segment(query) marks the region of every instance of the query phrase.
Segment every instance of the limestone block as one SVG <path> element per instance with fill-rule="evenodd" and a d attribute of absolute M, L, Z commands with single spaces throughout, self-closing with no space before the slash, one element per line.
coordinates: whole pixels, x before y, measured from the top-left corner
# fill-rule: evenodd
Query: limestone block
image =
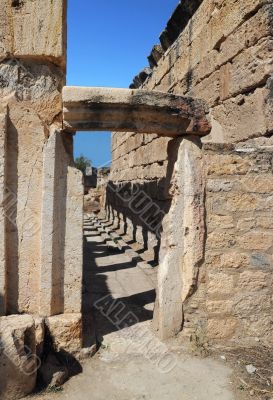
<path fill-rule="evenodd" d="M 208 77 L 204 79 L 199 83 L 194 84 L 194 78 L 192 78 L 192 88 L 187 87 L 188 85 L 187 81 L 188 77 L 184 78 L 181 84 L 183 88 L 184 85 L 185 90 L 188 95 L 193 95 L 197 92 L 199 97 L 205 99 L 209 106 L 209 107 L 213 107 L 218 104 L 221 96 L 221 76 L 219 71 L 215 71 Z"/>
<path fill-rule="evenodd" d="M 65 80 L 64 72 L 56 66 L 52 64 L 43 62 L 39 60 L 35 61 L 27 59 L 21 60 L 5 60 L 0 64 L 1 84 L 0 92 L 5 101 L 10 104 L 10 109 L 14 108 L 13 99 L 15 96 L 18 101 L 23 102 L 25 106 L 35 111 L 43 121 L 48 130 L 51 124 L 57 120 L 61 122 L 59 115 L 62 109 L 61 89 Z"/>
<path fill-rule="evenodd" d="M 221 256 L 220 263 L 220 267 L 223 268 L 233 268 L 237 269 L 238 268 L 245 268 L 249 266 L 250 262 L 249 255 L 247 254 L 243 254 L 235 251 L 233 252 L 223 253 Z"/>
<path fill-rule="evenodd" d="M 56 154 L 57 132 L 53 132 L 44 148 L 43 161 L 43 191 L 41 225 L 41 261 L 40 284 L 40 297 L 39 314 L 46 316 L 51 315 L 55 312 L 61 312 L 62 308 L 57 298 L 53 299 L 53 273 L 56 268 L 61 269 L 61 266 L 56 264 L 56 252 L 54 255 L 54 235 L 54 222 L 55 190 L 56 168 Z"/>
<path fill-rule="evenodd" d="M 136 149 L 142 145 L 143 141 L 143 134 L 136 134 L 128 138 L 128 140 L 120 147 L 119 148 L 120 153 L 123 154 L 127 154 L 132 151 Z"/>
<path fill-rule="evenodd" d="M 82 276 L 83 254 L 83 196 L 84 192 L 83 187 L 83 179 L 82 172 L 72 166 L 68 166 L 67 175 L 67 188 L 66 211 L 65 251 L 64 290 L 64 313 L 81 313 L 82 291 Z"/>
<path fill-rule="evenodd" d="M 258 173 L 260 174 L 249 176 L 241 177 L 240 181 L 238 183 L 242 189 L 246 191 L 251 193 L 266 194 L 273 193 L 273 187 L 272 174 L 264 174 Z"/>
<path fill-rule="evenodd" d="M 257 221 L 257 227 L 267 229 L 272 229 L 273 223 L 273 216 L 271 215 L 268 215 L 264 216 L 259 216 L 258 220 Z"/>
<path fill-rule="evenodd" d="M 28 56 L 37 57 L 46 57 L 60 63 L 64 66 L 66 53 L 66 0 L 58 0 L 50 1 L 38 0 L 34 1 L 20 0 L 11 1 L 7 0 L 2 0 L 0 15 L 0 57 L 4 58 L 10 55 L 17 57 L 24 57 Z"/>
<path fill-rule="evenodd" d="M 233 305 L 233 312 L 234 316 L 236 316 L 241 319 L 244 318 L 249 318 L 249 316 L 259 315 L 264 314 L 269 311 L 270 314 L 271 308 L 270 310 L 271 304 L 271 299 L 269 294 L 261 292 L 255 293 L 255 291 L 251 291 L 251 294 L 246 294 L 244 290 L 243 293 L 240 289 L 239 292 L 234 298 Z"/>
<path fill-rule="evenodd" d="M 215 154 L 206 156 L 206 167 L 208 175 L 214 175 L 218 176 L 225 175 L 243 175 L 247 173 L 250 169 L 251 165 L 251 161 L 247 159 L 243 158 L 238 155 L 228 154 Z"/>
<path fill-rule="evenodd" d="M 227 142 L 225 143 L 237 142 L 244 140 L 250 137 L 257 137 L 265 135 L 268 130 L 268 116 L 273 112 L 269 110 L 269 103 L 265 103 L 270 93 L 267 88 L 259 88 L 247 96 L 240 95 L 233 99 L 229 99 L 225 101 L 220 105 L 215 107 L 212 111 L 213 119 L 217 121 L 218 126 L 212 125 L 212 130 L 210 135 L 206 139 L 208 142 L 212 137 L 214 142 Z M 219 126 L 221 127 L 220 134 L 219 133 Z"/>
<path fill-rule="evenodd" d="M 46 319 L 46 324 L 52 339 L 54 348 L 56 352 L 63 351 L 73 354 L 77 353 L 82 347 L 82 319 L 81 314 L 63 314 L 50 317 Z"/>
<path fill-rule="evenodd" d="M 219 315 L 227 314 L 231 314 L 233 307 L 233 302 L 230 300 L 207 300 L 207 304 L 206 302 L 207 309 L 210 314 L 221 314 Z"/>
<path fill-rule="evenodd" d="M 234 287 L 234 280 L 232 275 L 228 275 L 224 273 L 220 272 L 211 272 L 209 273 L 208 282 L 208 295 L 211 296 L 216 295 L 220 296 L 224 295 L 229 294 L 233 291 Z"/>
<path fill-rule="evenodd" d="M 34 319 L 30 316 L 26 315 L 12 315 L 14 316 L 0 318 L 0 372 L 1 376 L 0 385 L 0 394 L 1 400 L 13 400 L 21 398 L 32 392 L 36 384 L 37 369 L 41 366 L 41 360 L 36 356 L 35 327 Z"/>
<path fill-rule="evenodd" d="M 223 215 L 211 214 L 211 211 L 207 217 L 207 228 L 208 232 L 210 232 L 217 228 L 227 229 L 234 228 L 235 225 L 233 221 L 233 217 L 229 215 Z"/>
<path fill-rule="evenodd" d="M 201 136 L 207 135 L 210 131 L 211 127 L 208 118 L 208 109 L 205 102 L 196 98 L 184 97 L 162 92 L 143 90 L 105 88 L 79 87 L 64 87 L 63 92 L 63 115 L 65 128 L 75 130 L 112 130 L 124 132 L 132 131 L 140 133 L 157 133 L 158 135 L 175 137 L 181 135 L 188 135 L 195 134 Z"/>
<path fill-rule="evenodd" d="M 18 102 L 10 100 L 9 105 L 9 120 L 7 140 L 6 197 L 5 205 L 6 217 L 6 230 L 7 238 L 6 242 L 7 268 L 9 272 L 7 278 L 7 313 L 28 312 L 37 312 L 38 301 L 36 296 L 39 292 L 38 286 L 39 282 L 39 259 L 40 243 L 39 239 L 40 225 L 41 198 L 42 154 L 44 143 L 45 129 L 38 114 L 33 109 Z"/>
<path fill-rule="evenodd" d="M 209 234 L 207 239 L 206 246 L 207 249 L 225 249 L 234 247 L 236 243 L 237 239 L 233 232 L 231 230 L 227 231 L 223 231 L 215 230 Z"/>
<path fill-rule="evenodd" d="M 247 250 L 268 250 L 272 245 L 272 235 L 270 232 L 256 231 L 251 231 L 247 233 L 238 237 L 238 244 L 242 249 Z"/>
<path fill-rule="evenodd" d="M 73 166 L 72 151 L 72 136 L 59 131 L 53 128 L 50 137 L 44 150 L 43 206 L 42 213 L 42 235 L 41 250 L 40 313 L 45 316 L 55 315 L 64 312 L 69 313 L 81 311 L 82 254 L 83 248 L 82 242 L 83 214 L 83 184 L 82 173 Z"/>
<path fill-rule="evenodd" d="M 234 318 L 219 319 L 217 318 L 211 318 L 208 320 L 207 331 L 207 337 L 210 339 L 228 339 L 232 337 L 235 333 L 238 323 Z"/>
<path fill-rule="evenodd" d="M 6 145 L 7 123 L 7 113 L 4 107 L 4 111 L 0 109 L 0 316 L 5 315 L 6 307 L 6 246 L 5 239 L 6 241 L 5 218 L 4 201 L 5 195 L 5 191 L 6 157 Z"/>
<path fill-rule="evenodd" d="M 160 264 L 158 274 L 157 305 L 157 313 L 155 322 L 158 326 L 159 332 L 162 338 L 171 337 L 181 329 L 183 317 L 182 309 L 184 301 L 192 295 L 195 289 L 197 282 L 197 278 L 203 257 L 204 237 L 205 232 L 204 227 L 204 207 L 202 165 L 202 158 L 200 149 L 194 139 L 192 141 L 184 140 L 180 144 L 177 161 L 174 167 L 174 171 L 172 179 L 175 190 L 172 194 L 173 198 L 169 212 L 163 220 L 163 232 L 160 253 Z"/>
<path fill-rule="evenodd" d="M 170 140 L 169 138 L 159 138 L 149 143 L 144 146 L 139 147 L 129 158 L 129 167 L 151 164 L 155 162 L 165 161 L 168 157 L 168 149 L 167 145 Z"/>
<path fill-rule="evenodd" d="M 238 286 L 239 290 L 246 290 L 250 292 L 260 290 L 268 286 L 270 286 L 270 274 L 259 271 L 256 271 L 250 270 L 249 271 L 245 271 L 240 274 L 240 277 L 238 282 Z"/>
<path fill-rule="evenodd" d="M 231 192 L 223 196 L 219 195 L 219 197 L 214 198 L 211 203 L 211 210 L 215 213 L 228 213 L 237 211 L 239 212 L 246 211 L 263 210 L 265 207 L 268 200 L 263 197 L 251 193 Z"/>
<path fill-rule="evenodd" d="M 228 63 L 221 67 L 220 71 L 221 93 L 221 99 L 223 100 L 229 97 L 233 97 L 241 93 L 243 93 L 261 85 L 267 80 L 270 74 L 273 74 L 273 61 L 272 57 L 273 43 L 273 39 L 269 38 L 264 38 L 257 43 L 256 45 L 245 50 L 232 60 L 232 63 Z M 201 99 L 205 97 L 200 94 Z"/>
<path fill-rule="evenodd" d="M 272 311 L 271 311 L 267 313 L 263 312 L 258 315 L 250 316 L 249 317 L 244 319 L 243 322 L 246 335 L 251 336 L 255 338 L 257 337 L 262 339 L 263 342 L 268 346 L 272 346 L 273 341 L 272 339 L 273 335 L 272 322 Z"/>

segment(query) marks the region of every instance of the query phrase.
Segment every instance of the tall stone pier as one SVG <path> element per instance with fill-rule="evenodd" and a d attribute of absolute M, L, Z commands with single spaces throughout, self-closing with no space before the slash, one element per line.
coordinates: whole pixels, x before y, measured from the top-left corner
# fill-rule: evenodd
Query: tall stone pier
<path fill-rule="evenodd" d="M 57 330 L 60 334 L 66 326 L 66 332 L 74 331 L 74 347 L 81 346 L 81 294 L 82 272 L 82 199 L 83 191 L 81 174 L 73 165 L 73 136 L 63 131 L 62 120 L 62 89 L 65 83 L 66 67 L 66 0 L 24 0 L 1 0 L 0 15 L 0 209 L 0 316 L 23 314 L 44 317 L 54 337 Z M 0 333 L 7 332 L 6 326 L 10 326 L 9 318 L 0 318 Z M 12 317 L 13 326 L 17 321 Z"/>

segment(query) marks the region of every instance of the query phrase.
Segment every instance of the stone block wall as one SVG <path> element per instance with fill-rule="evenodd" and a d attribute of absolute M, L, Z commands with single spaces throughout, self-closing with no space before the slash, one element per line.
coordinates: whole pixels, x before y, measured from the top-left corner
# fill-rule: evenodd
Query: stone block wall
<path fill-rule="evenodd" d="M 206 229 L 205 258 L 198 279 L 197 291 L 184 304 L 185 321 L 183 333 L 187 336 L 204 335 L 211 340 L 227 340 L 238 341 L 242 345 L 256 345 L 258 339 L 268 345 L 272 345 L 273 338 L 272 325 L 272 281 L 273 261 L 272 257 L 273 177 L 272 169 L 273 145 L 263 146 L 252 143 L 234 145 L 218 144 L 206 144 L 203 148 L 203 153 L 206 177 L 205 182 L 206 199 L 205 203 L 206 217 Z"/>
<path fill-rule="evenodd" d="M 270 200 L 272 196 L 269 161 L 273 130 L 273 97 L 272 93 L 273 71 L 272 57 L 273 7 L 271 0 L 202 0 L 198 5 L 177 39 L 160 55 L 142 86 L 145 89 L 163 91 L 202 98 L 209 104 L 212 123 L 212 130 L 210 135 L 202 139 L 201 146 L 205 168 L 199 174 L 204 173 L 206 224 L 206 233 L 204 242 L 205 258 L 199 265 L 198 277 L 190 296 L 184 302 L 184 333 L 189 336 L 201 330 L 212 340 L 235 340 L 240 337 L 250 338 L 261 337 L 268 343 L 273 341 L 272 323 L 269 311 L 271 255 L 270 251 L 272 230 L 269 223 L 271 216 Z M 175 169 L 178 153 L 182 149 L 178 139 L 164 138 L 151 135 L 115 132 L 112 136 L 112 150 L 113 160 L 111 176 L 112 185 L 120 190 L 132 191 L 135 186 L 139 186 L 167 213 L 175 199 Z M 108 209 L 110 217 L 117 223 L 123 221 L 132 226 L 131 233 L 147 229 L 124 200 L 108 195 Z M 258 183 L 261 176 L 261 184 L 269 178 L 270 184 L 265 184 L 262 190 Z M 247 146 L 249 150 L 239 151 L 241 146 Z M 142 236 L 138 235 L 136 240 L 143 241 Z M 261 227 L 262 221 L 269 225 Z M 151 237 L 151 246 L 156 245 Z M 243 265 L 236 266 L 240 259 Z M 183 12 L 183 2 L 179 5 Z M 184 223 L 182 217 L 178 223 Z M 171 29 L 170 22 L 166 29 Z M 231 147 L 237 143 L 239 147 Z"/>

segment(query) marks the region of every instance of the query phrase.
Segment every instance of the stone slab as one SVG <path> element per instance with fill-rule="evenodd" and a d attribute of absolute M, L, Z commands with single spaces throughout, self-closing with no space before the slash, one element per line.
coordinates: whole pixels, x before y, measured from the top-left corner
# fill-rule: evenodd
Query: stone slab
<path fill-rule="evenodd" d="M 153 92 L 145 90 L 81 87 L 64 87 L 63 92 L 63 100 L 64 104 L 63 113 L 64 123 L 67 128 L 80 131 L 93 130 L 105 130 L 125 132 L 132 131 L 139 133 L 151 133 L 166 136 L 175 136 L 193 134 L 204 136 L 210 132 L 210 126 L 207 107 L 205 102 L 201 100 L 188 97 L 184 97 L 161 92 Z"/>

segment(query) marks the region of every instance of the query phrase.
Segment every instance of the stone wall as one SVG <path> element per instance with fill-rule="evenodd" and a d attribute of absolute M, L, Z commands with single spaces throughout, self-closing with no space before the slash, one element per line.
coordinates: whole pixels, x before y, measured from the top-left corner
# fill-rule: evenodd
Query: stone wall
<path fill-rule="evenodd" d="M 208 334 L 210 338 L 216 339 L 229 338 L 240 339 L 241 343 L 249 338 L 254 345 L 257 338 L 271 345 L 273 341 L 272 322 L 272 275 L 273 269 L 272 256 L 273 244 L 272 229 L 273 207 L 273 176 L 272 172 L 273 150 L 272 145 L 260 146 L 254 143 L 233 145 L 205 145 L 204 154 L 207 175 L 206 188 L 207 234 L 205 257 L 206 269 L 204 279 L 206 286 L 205 310 L 208 317 Z"/>
<path fill-rule="evenodd" d="M 273 5 L 271 0 L 205 0 L 198 3 L 194 13 L 182 30 L 178 38 L 162 51 L 142 87 L 151 90 L 167 91 L 172 93 L 203 98 L 209 104 L 213 130 L 200 144 L 206 169 L 202 169 L 206 198 L 206 238 L 203 242 L 205 261 L 199 262 L 196 279 L 191 282 L 192 288 L 189 297 L 185 300 L 182 286 L 182 297 L 184 301 L 184 334 L 191 337 L 201 330 L 203 336 L 216 340 L 260 337 L 272 343 L 273 333 L 270 327 L 269 304 L 271 255 L 270 226 L 261 226 L 262 221 L 271 221 L 270 200 L 272 196 L 271 183 L 260 188 L 258 181 L 261 175 L 261 183 L 270 176 L 269 165 L 273 115 L 272 110 L 273 101 L 272 90 L 273 75 L 272 58 Z M 112 136 L 112 151 L 113 159 L 110 192 L 108 196 L 108 214 L 115 224 L 125 224 L 127 229 L 139 242 L 144 243 L 142 232 L 147 230 L 147 225 L 122 197 L 112 196 L 113 189 L 131 194 L 135 187 L 141 188 L 163 212 L 160 218 L 164 237 L 164 214 L 170 210 L 175 201 L 178 154 L 181 150 L 180 139 L 163 138 L 151 135 L 115 132 Z M 156 238 L 152 229 L 148 229 L 148 245 L 155 247 Z M 178 231 L 182 223 L 186 236 L 188 227 L 182 215 L 176 219 Z M 229 145 L 242 142 L 238 147 L 249 146 L 248 150 L 241 151 Z M 164 252 L 162 248 L 160 260 L 164 260 Z M 184 252 L 181 248 L 181 269 Z M 167 29 L 169 33 L 173 24 L 169 23 Z M 240 259 L 243 264 L 237 265 Z"/>

